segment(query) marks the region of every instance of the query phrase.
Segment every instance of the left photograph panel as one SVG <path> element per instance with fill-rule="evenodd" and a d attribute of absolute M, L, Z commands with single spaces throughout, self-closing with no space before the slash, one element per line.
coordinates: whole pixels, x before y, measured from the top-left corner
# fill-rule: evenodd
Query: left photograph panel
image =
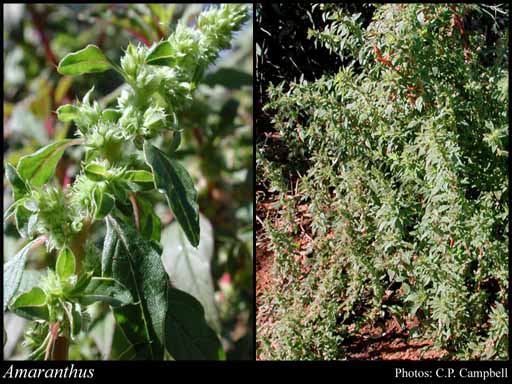
<path fill-rule="evenodd" d="M 4 65 L 3 136 L 4 140 L 3 217 L 3 360 L 252 360 L 254 355 L 253 304 L 253 4 L 4 4 Z"/>

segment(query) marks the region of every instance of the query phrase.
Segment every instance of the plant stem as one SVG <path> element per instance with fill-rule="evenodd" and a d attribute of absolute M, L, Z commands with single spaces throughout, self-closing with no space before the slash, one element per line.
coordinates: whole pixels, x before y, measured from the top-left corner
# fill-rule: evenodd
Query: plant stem
<path fill-rule="evenodd" d="M 57 337 L 58 337 L 59 328 L 59 324 L 60 323 L 56 322 L 54 323 L 49 325 L 49 332 L 50 336 L 46 350 L 44 360 L 49 360 L 50 357 L 53 356 L 53 352 Z"/>
<path fill-rule="evenodd" d="M 134 219 L 137 230 L 140 231 L 140 224 L 139 213 L 139 209 L 135 195 L 133 192 L 130 192 L 129 195 L 129 199 L 132 205 L 133 210 L 134 214 Z"/>
<path fill-rule="evenodd" d="M 46 15 L 42 15 L 37 13 L 33 7 L 34 6 L 29 6 L 28 9 L 35 27 L 44 49 L 46 57 L 55 69 L 58 65 L 58 61 L 50 46 L 50 41 L 44 29 L 44 25 L 46 17 Z"/>

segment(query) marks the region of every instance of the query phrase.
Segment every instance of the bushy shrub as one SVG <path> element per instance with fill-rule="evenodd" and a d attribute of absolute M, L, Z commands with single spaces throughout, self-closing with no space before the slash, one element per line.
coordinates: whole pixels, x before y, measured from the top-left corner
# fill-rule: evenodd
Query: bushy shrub
<path fill-rule="evenodd" d="M 269 87 L 268 111 L 274 112 L 274 125 L 287 147 L 287 159 L 278 163 L 269 156 L 271 146 L 258 146 L 260 184 L 271 182 L 280 202 L 280 219 L 265 224 L 276 257 L 275 272 L 299 253 L 292 247 L 296 234 L 286 212 L 306 202 L 311 223 L 314 258 L 310 271 L 292 271 L 278 279 L 272 328 L 259 335 L 260 352 L 266 358 L 344 358 L 342 343 L 347 336 L 355 334 L 361 325 L 394 315 L 401 323 L 415 316 L 419 321 L 417 336 L 434 340 L 435 347 L 447 350 L 453 358 L 506 359 L 508 348 L 508 187 L 507 167 L 508 145 L 508 32 L 503 28 L 504 10 L 494 7 L 458 4 L 389 4 L 376 7 L 372 22 L 364 28 L 359 14 L 349 14 L 332 5 L 323 5 L 325 19 L 330 21 L 323 30 L 310 30 L 309 36 L 339 55 L 345 64 L 336 75 L 325 75 L 313 82 L 302 79 Z M 308 162 L 307 172 L 292 172 L 298 160 Z M 389 303 L 390 292 L 398 299 Z"/>

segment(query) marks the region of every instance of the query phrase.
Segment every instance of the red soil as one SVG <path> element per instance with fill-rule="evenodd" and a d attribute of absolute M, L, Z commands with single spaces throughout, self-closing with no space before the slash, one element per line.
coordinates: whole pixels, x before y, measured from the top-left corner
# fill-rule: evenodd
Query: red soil
<path fill-rule="evenodd" d="M 359 360 L 426 360 L 441 359 L 447 355 L 448 351 L 432 349 L 433 340 L 416 340 L 409 337 L 409 331 L 417 325 L 417 319 L 408 320 L 403 330 L 394 319 L 389 319 L 383 324 L 366 325 L 353 337 L 346 340 L 341 347 L 345 349 L 348 359 Z M 273 326 L 272 310 L 262 300 L 264 293 L 271 294 L 275 283 L 272 271 L 274 256 L 268 249 L 268 240 L 264 239 L 264 232 L 260 221 L 258 219 L 256 234 L 257 241 L 256 246 L 256 315 L 257 333 L 263 334 Z M 309 268 L 304 265 L 308 256 L 306 251 L 311 243 L 311 236 L 304 232 L 309 229 L 310 219 L 304 216 L 307 211 L 307 205 L 299 205 L 297 209 L 296 223 L 300 225 L 302 234 L 296 239 L 301 248 L 296 252 L 295 257 L 296 262 L 301 264 L 304 275 L 309 272 Z M 265 202 L 257 205 L 257 214 L 259 218 L 272 216 L 273 212 L 272 202 Z"/>

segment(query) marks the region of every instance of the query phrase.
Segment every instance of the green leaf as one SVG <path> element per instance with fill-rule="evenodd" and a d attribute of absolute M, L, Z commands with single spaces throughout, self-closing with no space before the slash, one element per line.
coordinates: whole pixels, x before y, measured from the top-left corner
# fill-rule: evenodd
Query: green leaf
<path fill-rule="evenodd" d="M 80 332 L 82 324 L 82 319 L 80 307 L 80 304 L 76 303 L 66 302 L 60 300 L 60 302 L 68 319 L 69 327 L 72 340 L 75 340 L 75 336 Z"/>
<path fill-rule="evenodd" d="M 20 285 L 22 278 L 28 252 L 29 252 L 36 241 L 40 241 L 38 238 L 29 243 L 24 247 L 13 257 L 6 263 L 4 264 L 3 277 L 3 289 L 4 293 L 3 300 L 3 307 L 4 311 L 11 300 L 16 294 Z"/>
<path fill-rule="evenodd" d="M 139 218 L 140 232 L 143 237 L 149 240 L 153 240 L 159 242 L 161 237 L 161 221 L 158 215 L 156 214 L 152 203 L 143 198 L 139 195 L 137 195 L 136 198 L 139 209 Z"/>
<path fill-rule="evenodd" d="M 20 204 L 16 207 L 15 214 L 15 219 L 16 227 L 20 235 L 25 238 L 29 238 L 32 237 L 33 232 L 37 219 L 37 214 L 34 214 L 33 212 L 26 208 L 24 204 Z"/>
<path fill-rule="evenodd" d="M 23 205 L 27 199 L 23 198 L 19 200 L 18 200 L 13 203 L 5 210 L 4 215 L 4 222 L 16 213 L 18 206 Z"/>
<path fill-rule="evenodd" d="M 86 165 L 84 169 L 84 172 L 89 179 L 95 181 L 101 181 L 105 180 L 108 176 L 108 173 L 106 168 L 104 165 L 96 163 L 91 163 L 87 165 Z"/>
<path fill-rule="evenodd" d="M 42 289 L 38 287 L 34 287 L 29 291 L 21 294 L 14 302 L 13 307 L 17 308 L 25 306 L 38 306 L 42 305 L 46 303 L 46 295 Z"/>
<path fill-rule="evenodd" d="M 154 182 L 153 175 L 152 173 L 147 171 L 141 170 L 130 170 L 125 173 L 125 178 L 128 180 L 139 183 L 152 183 Z"/>
<path fill-rule="evenodd" d="M 75 257 L 72 251 L 68 247 L 64 247 L 60 252 L 56 262 L 56 272 L 60 280 L 66 280 L 75 273 L 76 263 Z"/>
<path fill-rule="evenodd" d="M 211 274 L 211 261 L 213 256 L 214 246 L 214 242 L 213 229 L 209 221 L 201 215 L 200 220 L 201 237 L 199 247 L 195 248 L 188 241 L 179 225 L 175 222 L 166 227 L 162 233 L 163 245 L 163 249 L 162 260 L 165 268 L 171 279 L 173 286 L 195 297 L 202 305 L 205 310 L 207 322 L 211 325 L 218 331 L 220 331 L 220 322 L 215 300 L 215 294 L 213 282 Z"/>
<path fill-rule="evenodd" d="M 81 50 L 67 55 L 61 60 L 57 69 L 60 74 L 65 75 L 71 75 L 71 76 L 89 73 L 102 72 L 114 67 L 97 46 L 93 45 L 89 45 Z"/>
<path fill-rule="evenodd" d="M 171 66 L 173 59 L 173 51 L 172 46 L 168 40 L 164 40 L 151 48 L 148 52 L 146 58 L 146 63 L 150 65 L 158 65 Z"/>
<path fill-rule="evenodd" d="M 80 112 L 80 108 L 75 105 L 69 104 L 65 104 L 67 105 L 60 106 L 57 110 L 57 116 L 60 121 L 64 122 L 68 122 L 76 120 L 79 116 Z"/>
<path fill-rule="evenodd" d="M 186 169 L 177 161 L 173 159 L 169 159 L 164 153 L 154 146 L 147 142 L 144 142 L 144 152 L 146 161 L 153 171 L 155 187 L 165 194 L 169 205 L 190 242 L 194 247 L 198 247 L 199 241 L 200 230 L 199 223 L 199 213 L 197 201 L 197 193 L 192 180 Z"/>
<path fill-rule="evenodd" d="M 115 200 L 122 202 L 127 201 L 128 199 L 128 195 L 129 191 L 125 186 L 120 183 L 111 183 L 109 186 L 109 190 L 113 195 Z"/>
<path fill-rule="evenodd" d="M 114 109 L 108 108 L 110 109 L 106 109 L 101 113 L 101 117 L 103 121 L 110 122 L 117 122 L 117 121 L 122 115 L 123 114 L 119 111 Z"/>
<path fill-rule="evenodd" d="M 14 166 L 13 167 L 10 163 L 6 163 L 5 170 L 6 176 L 11 185 L 13 189 L 13 195 L 15 201 L 21 198 L 29 192 L 25 183 Z"/>
<path fill-rule="evenodd" d="M 129 189 L 135 192 L 141 191 L 154 190 L 154 183 L 153 174 L 150 172 L 142 170 L 131 170 L 124 173 L 124 178 L 127 182 Z"/>
<path fill-rule="evenodd" d="M 113 307 L 116 307 L 129 304 L 133 302 L 132 296 L 128 289 L 124 285 L 112 278 L 98 277 L 93 277 L 80 298 L 81 303 L 88 305 L 98 301 L 106 303 Z"/>
<path fill-rule="evenodd" d="M 145 321 L 139 305 L 133 304 L 121 307 L 113 308 L 113 312 L 116 323 L 120 328 L 126 339 L 131 345 L 123 355 L 128 352 L 131 359 L 140 360 L 159 360 L 163 359 L 164 350 L 162 344 L 158 341 L 153 332 L 150 333 Z"/>
<path fill-rule="evenodd" d="M 114 309 L 114 314 L 117 321 L 134 347 L 138 358 L 162 359 L 165 336 L 165 316 L 167 309 L 167 288 L 169 281 L 164 269 L 159 255 L 152 246 L 150 242 L 141 237 L 134 227 L 107 216 L 106 221 L 107 227 L 102 258 L 102 277 L 112 277 L 128 288 L 135 303 Z"/>
<path fill-rule="evenodd" d="M 173 137 L 169 150 L 170 153 L 173 154 L 176 152 L 179 147 L 181 143 L 181 131 L 174 131 L 173 136 Z"/>
<path fill-rule="evenodd" d="M 25 180 L 35 186 L 39 187 L 46 183 L 52 176 L 58 163 L 66 148 L 74 143 L 72 140 L 64 139 L 65 140 L 60 140 L 40 149 L 32 154 L 22 157 L 19 162 L 17 168 L 19 175 Z"/>
<path fill-rule="evenodd" d="M 184 292 L 169 286 L 168 291 L 168 302 L 169 308 L 166 319 L 166 347 L 169 353 L 177 360 L 216 360 L 221 359 L 224 353 L 222 346 L 216 334 L 208 325 L 204 317 L 204 311 L 200 303 L 192 296 Z"/>
<path fill-rule="evenodd" d="M 101 191 L 98 187 L 94 191 L 94 204 L 96 208 L 95 215 L 96 219 L 102 219 L 109 214 L 112 210 L 115 204 L 115 200 L 114 196 L 106 192 Z"/>
<path fill-rule="evenodd" d="M 70 303 L 71 305 L 71 333 L 72 337 L 74 337 L 78 335 L 81 330 L 82 326 L 82 316 L 80 310 L 80 305 L 76 303 Z"/>
<path fill-rule="evenodd" d="M 248 86 L 252 87 L 253 83 L 253 76 L 246 72 L 231 68 L 221 68 L 217 70 L 217 71 L 207 75 L 202 82 L 207 85 L 212 87 L 216 85 L 220 85 L 225 87 L 229 89 L 239 89 L 244 86 Z"/>
<path fill-rule="evenodd" d="M 89 284 L 91 280 L 93 275 L 93 271 L 89 271 L 87 272 L 81 273 L 78 279 L 78 280 L 74 286 L 67 290 L 65 292 L 66 297 L 68 297 L 72 298 L 78 296 L 80 296 L 87 287 Z"/>
<path fill-rule="evenodd" d="M 33 287 L 30 291 L 23 293 L 19 296 L 17 298 L 12 305 L 11 308 L 13 312 L 21 316 L 30 320 L 35 320 L 39 319 L 48 320 L 49 316 L 48 308 L 46 304 L 46 294 L 42 289 L 38 287 Z"/>

